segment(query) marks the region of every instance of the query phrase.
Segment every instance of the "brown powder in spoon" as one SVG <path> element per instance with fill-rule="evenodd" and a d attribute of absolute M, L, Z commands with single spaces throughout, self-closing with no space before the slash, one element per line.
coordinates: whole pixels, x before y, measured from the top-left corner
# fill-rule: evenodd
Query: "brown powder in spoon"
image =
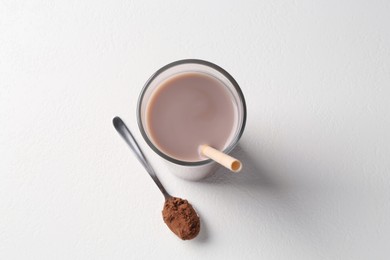
<path fill-rule="evenodd" d="M 164 221 L 171 230 L 173 232 L 180 238 L 183 240 L 189 240 L 195 238 L 198 234 L 200 230 L 200 221 L 199 217 L 190 203 L 186 200 L 180 198 L 172 197 L 165 201 L 164 206 L 162 213 Z"/>

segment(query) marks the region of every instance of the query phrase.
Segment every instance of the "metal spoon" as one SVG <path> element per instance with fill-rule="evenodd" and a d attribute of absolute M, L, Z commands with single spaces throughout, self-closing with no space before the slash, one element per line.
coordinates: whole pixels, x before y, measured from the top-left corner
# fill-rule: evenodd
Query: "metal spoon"
<path fill-rule="evenodd" d="M 135 154 L 137 158 L 141 163 L 152 178 L 160 190 L 163 194 L 165 198 L 165 200 L 167 200 L 172 197 L 165 189 L 162 184 L 159 180 L 155 172 L 150 164 L 144 155 L 138 144 L 133 136 L 130 131 L 125 124 L 119 117 L 115 117 L 113 120 L 113 124 L 118 133 L 119 133 L 132 150 Z"/>
<path fill-rule="evenodd" d="M 155 172 L 143 153 L 130 131 L 125 124 L 119 117 L 115 117 L 113 120 L 114 127 L 133 151 L 138 159 L 152 178 L 163 194 L 165 198 L 164 208 L 162 212 L 164 221 L 171 230 L 174 233 L 183 240 L 187 240 L 195 238 L 198 234 L 200 230 L 200 222 L 199 217 L 195 210 L 189 202 L 185 200 L 171 196 L 165 189 L 159 180 Z"/>

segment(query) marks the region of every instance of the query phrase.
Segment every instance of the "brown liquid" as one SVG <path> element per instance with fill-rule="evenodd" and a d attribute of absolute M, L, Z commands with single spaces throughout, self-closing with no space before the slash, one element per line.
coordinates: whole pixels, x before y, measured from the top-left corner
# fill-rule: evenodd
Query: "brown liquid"
<path fill-rule="evenodd" d="M 198 149 L 200 145 L 207 144 L 217 149 L 222 150 L 227 146 L 236 127 L 236 111 L 231 94 L 227 88 L 218 80 L 211 76 L 201 73 L 182 73 L 168 79 L 161 83 L 153 93 L 147 106 L 147 131 L 154 144 L 164 153 L 179 160 L 191 162 L 205 160 L 200 155 Z"/>

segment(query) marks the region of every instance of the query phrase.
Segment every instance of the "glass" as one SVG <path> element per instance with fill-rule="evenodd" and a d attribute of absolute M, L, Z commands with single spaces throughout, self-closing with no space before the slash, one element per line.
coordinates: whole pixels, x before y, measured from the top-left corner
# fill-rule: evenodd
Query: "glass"
<path fill-rule="evenodd" d="M 210 174 L 216 163 L 209 159 L 193 162 L 182 161 L 169 156 L 159 149 L 153 142 L 145 128 L 146 122 L 146 111 L 149 100 L 155 90 L 167 79 L 181 73 L 189 73 L 194 72 L 203 73 L 218 79 L 229 91 L 236 109 L 237 117 L 237 123 L 235 132 L 229 143 L 223 152 L 229 154 L 237 144 L 244 131 L 246 120 L 246 106 L 243 94 L 238 84 L 230 74 L 220 67 L 210 62 L 194 59 L 187 59 L 173 62 L 163 67 L 154 73 L 148 80 L 144 86 L 139 97 L 137 109 L 137 119 L 139 128 L 144 139 L 153 151 L 170 163 L 172 172 L 178 177 L 189 180 L 198 180 L 203 178 Z"/>

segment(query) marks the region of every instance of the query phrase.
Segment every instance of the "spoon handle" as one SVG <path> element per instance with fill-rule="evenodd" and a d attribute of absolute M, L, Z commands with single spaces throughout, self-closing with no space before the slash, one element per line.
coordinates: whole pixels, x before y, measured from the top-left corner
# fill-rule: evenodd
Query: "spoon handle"
<path fill-rule="evenodd" d="M 171 197 L 165 189 L 159 180 L 155 172 L 150 164 L 144 155 L 138 144 L 133 136 L 130 131 L 120 117 L 115 117 L 113 120 L 113 124 L 115 128 L 117 131 L 129 146 L 133 152 L 134 152 L 137 158 L 141 163 L 152 178 L 163 194 L 166 199 L 170 197 Z"/>

